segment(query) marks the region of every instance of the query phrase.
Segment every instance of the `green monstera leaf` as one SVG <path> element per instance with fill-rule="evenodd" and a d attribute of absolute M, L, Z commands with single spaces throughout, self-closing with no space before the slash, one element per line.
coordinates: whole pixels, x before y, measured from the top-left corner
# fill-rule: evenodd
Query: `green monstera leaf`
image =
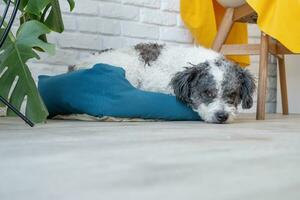
<path fill-rule="evenodd" d="M 70 6 L 70 11 L 72 11 L 74 9 L 75 5 L 75 1 L 73 0 L 67 0 Z"/>
<path fill-rule="evenodd" d="M 59 1 L 60 0 L 28 0 L 27 7 L 26 5 L 25 11 L 31 15 L 31 18 L 35 18 L 40 19 L 40 21 L 46 25 L 52 30 L 56 32 L 60 33 L 64 31 L 64 25 L 62 17 L 61 12 Z M 75 5 L 75 1 L 73 0 L 67 0 L 69 4 L 70 8 L 70 12 L 71 11 L 73 10 Z"/>
<path fill-rule="evenodd" d="M 28 14 L 29 13 L 33 14 L 37 16 L 41 16 L 43 11 L 46 7 L 52 0 L 28 0 L 27 4 L 25 8 L 25 10 Z"/>
<path fill-rule="evenodd" d="M 52 6 L 56 4 L 57 4 L 58 0 L 24 0 L 27 1 L 26 6 L 26 10 L 27 12 L 35 15 L 40 16 L 44 13 L 46 7 Z M 70 6 L 70 11 L 72 11 L 74 9 L 75 5 L 75 1 L 73 0 L 67 0 Z"/>
<path fill-rule="evenodd" d="M 55 46 L 51 44 L 47 43 L 38 38 L 42 35 L 51 32 L 48 27 L 37 21 L 32 20 L 23 24 L 22 24 L 17 33 L 15 38 L 11 35 L 7 39 L 0 54 L 0 95 L 5 98 L 18 109 L 20 110 L 26 96 L 27 97 L 26 110 L 25 115 L 30 118 L 33 122 L 38 123 L 44 122 L 49 114 L 42 100 L 26 63 L 30 59 L 35 58 L 39 58 L 38 54 L 32 49 L 37 47 L 50 54 L 54 54 Z M 8 111 L 7 115 L 13 115 L 12 111 Z"/>
<path fill-rule="evenodd" d="M 61 33 L 64 31 L 64 25 L 61 13 L 59 2 L 58 0 L 52 0 L 49 5 L 50 5 L 49 10 L 50 8 L 49 14 L 46 18 L 44 22 L 50 29 L 56 32 Z"/>

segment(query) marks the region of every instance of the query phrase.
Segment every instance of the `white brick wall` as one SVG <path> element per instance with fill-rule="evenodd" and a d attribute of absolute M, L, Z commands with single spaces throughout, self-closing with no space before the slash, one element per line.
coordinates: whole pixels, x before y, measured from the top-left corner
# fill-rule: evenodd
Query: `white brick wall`
<path fill-rule="evenodd" d="M 140 42 L 151 42 L 158 41 L 168 43 L 186 45 L 193 45 L 193 39 L 190 33 L 184 26 L 181 20 L 179 12 L 179 0 L 77 0 L 75 10 L 70 13 L 67 1 L 60 1 L 61 3 L 65 25 L 65 32 L 62 34 L 53 34 L 49 37 L 49 41 L 56 44 L 57 50 L 55 57 L 50 57 L 44 54 L 41 55 L 42 61 L 33 61 L 34 65 L 33 75 L 36 81 L 38 74 L 47 74 L 51 75 L 59 73 L 68 65 L 74 63 L 76 59 L 90 52 L 108 48 L 116 48 L 133 45 Z M 39 71 L 37 68 L 37 63 L 42 63 Z"/>
<path fill-rule="evenodd" d="M 179 0 L 77 0 L 74 12 L 70 13 L 67 1 L 61 1 L 63 16 L 65 23 L 65 32 L 62 34 L 52 34 L 48 39 L 57 45 L 57 53 L 53 58 L 43 54 L 42 61 L 34 61 L 30 66 L 36 79 L 39 74 L 47 74 L 51 75 L 61 73 L 66 70 L 66 66 L 75 62 L 80 57 L 85 55 L 90 52 L 108 48 L 117 48 L 132 45 L 141 42 L 158 41 L 175 44 L 186 45 L 193 45 L 193 39 L 190 33 L 184 26 L 179 13 Z M 274 112 L 276 105 L 276 65 L 274 63 L 270 65 L 270 86 L 267 107 L 268 111 Z M 256 26 L 251 25 L 249 29 L 250 35 L 250 42 L 259 42 L 259 32 Z M 258 71 L 258 57 L 252 57 L 253 62 L 249 68 L 257 77 Z M 249 111 L 255 113 L 255 107 Z"/>

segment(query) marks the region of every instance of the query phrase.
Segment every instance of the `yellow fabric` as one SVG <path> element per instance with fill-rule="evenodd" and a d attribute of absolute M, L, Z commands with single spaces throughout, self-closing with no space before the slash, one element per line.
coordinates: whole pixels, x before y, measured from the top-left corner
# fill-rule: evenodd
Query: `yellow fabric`
<path fill-rule="evenodd" d="M 191 32 L 195 39 L 197 43 L 205 47 L 210 48 L 216 35 L 219 25 L 224 15 L 225 9 L 221 6 L 214 0 L 181 0 L 180 5 L 181 12 L 181 16 L 184 22 Z M 228 44 L 248 44 L 248 38 L 247 25 L 240 23 L 235 23 L 232 28 L 232 30 L 229 35 L 225 43 Z M 249 56 L 229 56 L 228 58 L 233 60 L 239 63 L 243 66 L 250 64 Z"/>
<path fill-rule="evenodd" d="M 279 41 L 290 50 L 295 53 L 300 53 L 300 0 L 246 0 L 251 7 L 258 13 L 258 25 L 262 31 L 266 33 Z M 192 33 L 197 43 L 198 43 L 208 48 L 210 48 L 217 32 L 217 28 L 219 25 L 224 14 L 225 9 L 214 0 L 181 0 L 181 15 L 183 20 Z M 226 41 L 227 44 L 244 44 L 248 43 L 247 24 L 235 23 L 232 30 L 229 35 L 228 39 Z M 239 63 L 244 66 L 249 64 L 249 56 L 230 56 L 229 58 Z"/>
<path fill-rule="evenodd" d="M 290 50 L 295 53 L 300 53 L 300 0 L 247 0 L 248 4 L 258 13 L 258 21 L 257 23 L 261 30 L 279 41 L 284 45 Z"/>

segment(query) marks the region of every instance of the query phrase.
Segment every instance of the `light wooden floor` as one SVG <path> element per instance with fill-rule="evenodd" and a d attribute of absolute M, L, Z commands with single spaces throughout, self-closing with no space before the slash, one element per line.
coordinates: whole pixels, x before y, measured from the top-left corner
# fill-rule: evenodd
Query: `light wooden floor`
<path fill-rule="evenodd" d="M 46 124 L 31 128 L 26 127 L 22 122 L 16 119 L 0 118 L 0 200 L 83 200 L 96 199 L 111 200 L 129 199 L 146 200 L 151 199 L 174 200 L 178 199 L 231 200 L 300 200 L 300 115 L 292 115 L 288 117 L 277 115 L 268 116 L 268 121 L 255 121 L 254 116 L 242 115 L 235 123 L 225 125 L 207 124 L 200 122 L 159 122 L 111 123 L 68 121 L 50 121 Z"/>

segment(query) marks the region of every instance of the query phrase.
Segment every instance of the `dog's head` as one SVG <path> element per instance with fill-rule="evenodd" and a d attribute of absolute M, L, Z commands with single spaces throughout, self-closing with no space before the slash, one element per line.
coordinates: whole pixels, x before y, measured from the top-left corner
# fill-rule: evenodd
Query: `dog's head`
<path fill-rule="evenodd" d="M 228 61 L 222 58 L 211 61 L 209 61 L 188 67 L 183 71 L 176 73 L 171 82 L 175 95 L 182 101 L 190 106 L 193 110 L 197 112 L 204 121 L 215 123 L 225 123 L 231 121 L 237 110 L 237 106 L 241 103 L 243 109 L 248 109 L 252 107 L 253 103 L 253 98 L 252 96 L 255 90 L 255 82 L 253 77 L 248 70 L 242 68 L 236 64 Z"/>

